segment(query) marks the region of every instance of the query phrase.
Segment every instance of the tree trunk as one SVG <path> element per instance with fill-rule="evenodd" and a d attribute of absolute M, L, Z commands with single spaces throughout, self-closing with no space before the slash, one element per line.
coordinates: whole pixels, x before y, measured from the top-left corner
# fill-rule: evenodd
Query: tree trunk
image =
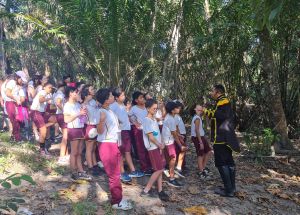
<path fill-rule="evenodd" d="M 269 107 L 272 116 L 272 120 L 274 124 L 274 129 L 280 136 L 280 142 L 275 144 L 275 149 L 277 152 L 283 149 L 292 149 L 292 145 L 288 138 L 288 131 L 286 118 L 283 107 L 281 99 L 281 95 L 278 80 L 278 76 L 277 71 L 274 65 L 273 53 L 272 48 L 272 40 L 270 36 L 270 33 L 266 26 L 259 32 L 259 36 L 261 44 L 262 50 L 262 68 L 267 75 L 266 85 L 269 96 Z"/>
<path fill-rule="evenodd" d="M 1 19 L 0 24 L 0 68 L 2 77 L 4 77 L 5 76 L 6 66 L 5 52 L 4 43 L 5 38 L 4 29 L 4 23 Z"/>

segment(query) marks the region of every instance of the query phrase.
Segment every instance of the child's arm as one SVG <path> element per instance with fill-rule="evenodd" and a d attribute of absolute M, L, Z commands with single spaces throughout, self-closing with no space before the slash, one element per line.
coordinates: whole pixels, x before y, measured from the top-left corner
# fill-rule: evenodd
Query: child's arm
<path fill-rule="evenodd" d="M 164 148 L 164 145 L 157 140 L 154 136 L 152 132 L 151 133 L 147 133 L 147 135 L 151 143 L 153 143 L 161 150 L 165 149 Z"/>
<path fill-rule="evenodd" d="M 179 136 L 176 130 L 175 131 L 171 131 L 171 133 L 177 145 L 180 147 L 181 151 L 186 151 L 187 149 L 187 147 L 182 144 L 179 138 Z"/>
<path fill-rule="evenodd" d="M 97 131 L 100 135 L 101 134 L 104 132 L 104 126 L 106 118 L 106 114 L 105 113 L 101 111 L 100 114 L 100 118 L 99 122 L 97 126 Z"/>

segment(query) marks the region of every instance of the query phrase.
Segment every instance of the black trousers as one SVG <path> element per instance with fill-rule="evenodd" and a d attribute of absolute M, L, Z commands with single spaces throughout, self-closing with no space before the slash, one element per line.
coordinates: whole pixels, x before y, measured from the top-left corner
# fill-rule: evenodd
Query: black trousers
<path fill-rule="evenodd" d="M 214 150 L 215 164 L 216 167 L 227 166 L 233 166 L 235 165 L 232 154 L 232 150 L 225 144 L 214 144 L 213 147 Z"/>

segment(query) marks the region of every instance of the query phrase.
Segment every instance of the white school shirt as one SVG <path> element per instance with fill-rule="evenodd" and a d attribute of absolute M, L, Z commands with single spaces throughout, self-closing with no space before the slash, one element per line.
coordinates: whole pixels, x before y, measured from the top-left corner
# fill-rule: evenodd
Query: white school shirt
<path fill-rule="evenodd" d="M 89 101 L 86 106 L 87 110 L 87 119 L 86 124 L 91 125 L 97 125 L 99 123 L 100 117 L 100 108 L 98 108 L 96 101 L 93 99 Z"/>
<path fill-rule="evenodd" d="M 7 80 L 6 80 L 2 83 L 1 88 L 1 97 L 2 97 L 5 102 L 6 100 L 6 95 L 5 90 L 6 92 L 6 86 Z"/>
<path fill-rule="evenodd" d="M 163 121 L 162 117 L 163 119 L 162 112 L 160 109 L 158 109 L 155 115 L 155 118 L 159 118 L 162 120 L 158 121 L 159 126 L 160 125 L 163 125 Z"/>
<path fill-rule="evenodd" d="M 26 99 L 26 93 L 23 87 L 22 87 L 18 85 L 16 85 L 15 89 L 13 91 L 13 95 L 16 99 L 17 97 L 17 101 L 20 102 L 21 97 L 25 97 Z"/>
<path fill-rule="evenodd" d="M 36 89 L 36 93 L 37 93 L 43 90 L 43 86 L 41 85 L 39 85 Z"/>
<path fill-rule="evenodd" d="M 176 126 L 178 126 L 179 132 L 179 133 L 184 135 L 186 134 L 186 130 L 185 125 L 180 115 L 178 114 L 176 114 L 174 118 L 175 118 Z"/>
<path fill-rule="evenodd" d="M 62 100 L 62 105 L 63 107 L 66 101 L 65 99 L 65 95 L 62 91 L 58 90 L 53 96 L 53 99 L 57 109 L 56 112 L 56 114 L 63 114 L 63 110 L 60 109 L 57 105 L 57 100 L 60 99 Z"/>
<path fill-rule="evenodd" d="M 175 119 L 172 115 L 168 114 L 167 114 L 165 118 L 163 124 L 162 133 L 163 143 L 164 141 L 165 145 L 169 145 L 173 144 L 175 140 L 171 132 L 176 131 L 176 124 Z"/>
<path fill-rule="evenodd" d="M 4 104 L 4 113 L 7 114 L 6 106 L 5 103 L 7 99 L 5 98 L 7 97 L 5 92 L 6 90 L 6 85 L 7 81 L 8 80 L 4 81 L 1 87 L 1 94 Z"/>
<path fill-rule="evenodd" d="M 147 134 L 152 133 L 155 139 L 160 143 L 162 143 L 161 138 L 161 136 L 158 123 L 157 123 L 156 119 L 152 119 L 148 117 L 145 117 L 142 124 L 143 124 L 143 138 L 145 147 L 148 151 L 153 150 L 158 148 L 157 145 L 150 141 L 150 140 Z"/>
<path fill-rule="evenodd" d="M 41 112 L 45 112 L 47 104 L 47 102 L 40 103 L 39 98 L 42 96 L 46 98 L 47 96 L 47 94 L 45 90 L 41 90 L 43 91 L 38 92 L 36 96 L 34 98 L 30 109 L 33 110 Z"/>
<path fill-rule="evenodd" d="M 131 130 L 131 127 L 128 114 L 126 110 L 126 108 L 124 104 L 120 104 L 116 102 L 115 102 L 110 105 L 110 108 L 115 114 L 118 118 L 120 125 L 120 129 L 123 130 Z"/>
<path fill-rule="evenodd" d="M 197 118 L 198 119 L 200 120 L 199 130 L 200 136 L 204 136 L 205 134 L 203 127 L 202 120 L 200 116 L 196 115 L 195 115 L 192 120 L 191 127 L 191 136 L 193 137 L 197 137 L 196 130 L 195 122 Z"/>
<path fill-rule="evenodd" d="M 120 130 L 117 116 L 116 116 L 112 110 L 108 109 L 108 110 L 101 108 L 100 111 L 99 116 L 101 112 L 104 112 L 106 114 L 106 118 L 104 124 L 104 130 L 102 134 L 98 134 L 97 139 L 98 142 L 107 142 L 118 143 L 120 146 L 120 134 L 121 130 Z"/>
<path fill-rule="evenodd" d="M 30 88 L 34 89 L 34 84 L 32 80 L 28 82 L 28 87 L 26 88 Z M 29 102 L 32 102 L 33 100 L 33 99 L 29 94 L 27 89 L 28 97 Z"/>
<path fill-rule="evenodd" d="M 6 95 L 6 90 L 9 89 L 13 92 L 11 93 L 14 94 L 17 87 L 17 84 L 15 80 L 9 80 L 9 81 L 5 83 L 5 89 L 4 93 L 5 95 L 4 99 L 6 102 L 11 101 L 16 101 L 12 99 Z"/>
<path fill-rule="evenodd" d="M 139 107 L 136 105 L 134 105 L 130 110 L 128 114 L 129 116 L 130 117 L 135 118 L 137 122 L 142 123 L 145 118 L 146 117 L 148 113 L 146 108 L 143 109 Z M 141 128 L 139 129 L 142 129 L 142 125 Z"/>
<path fill-rule="evenodd" d="M 63 114 L 66 115 L 70 115 L 72 116 L 77 115 L 79 114 L 81 109 L 81 105 L 77 102 L 73 103 L 67 102 L 64 106 L 63 110 Z M 80 116 L 79 116 L 71 122 L 67 123 L 67 128 L 82 128 L 84 127 L 84 123 L 81 123 L 80 120 Z"/>

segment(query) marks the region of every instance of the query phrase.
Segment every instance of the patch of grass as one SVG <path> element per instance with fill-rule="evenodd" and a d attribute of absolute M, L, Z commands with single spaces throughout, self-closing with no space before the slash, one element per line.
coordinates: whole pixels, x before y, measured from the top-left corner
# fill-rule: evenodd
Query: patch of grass
<path fill-rule="evenodd" d="M 12 165 L 13 155 L 7 150 L 0 150 L 0 173 L 4 173 L 6 169 L 10 168 Z"/>
<path fill-rule="evenodd" d="M 95 215 L 97 211 L 97 207 L 96 203 L 92 202 L 84 201 L 82 202 L 78 202 L 73 204 L 72 206 L 73 214 L 76 215 Z"/>
<path fill-rule="evenodd" d="M 10 135 L 6 132 L 4 133 L 0 133 L 0 140 L 6 143 L 10 141 Z"/>
<path fill-rule="evenodd" d="M 113 209 L 110 203 L 108 202 L 106 202 L 103 206 L 105 213 L 105 215 L 114 215 L 115 214 Z"/>
<path fill-rule="evenodd" d="M 45 167 L 45 165 L 46 159 L 40 157 L 35 154 L 29 154 L 25 152 L 19 152 L 15 154 L 18 161 L 24 164 L 30 168 L 33 172 L 36 172 L 44 169 Z"/>

